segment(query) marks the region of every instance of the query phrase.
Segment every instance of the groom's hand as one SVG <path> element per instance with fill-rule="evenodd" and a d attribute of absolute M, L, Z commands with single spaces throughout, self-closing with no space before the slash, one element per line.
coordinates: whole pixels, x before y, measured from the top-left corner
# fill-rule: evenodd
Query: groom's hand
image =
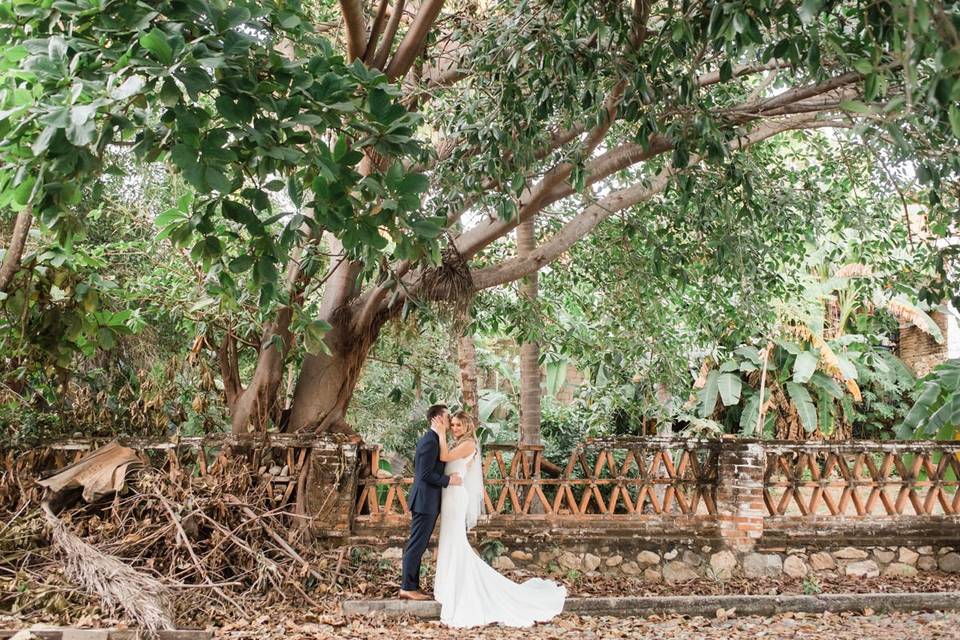
<path fill-rule="evenodd" d="M 462 485 L 462 478 L 458 473 L 450 474 L 449 485 L 453 486 L 457 486 Z"/>

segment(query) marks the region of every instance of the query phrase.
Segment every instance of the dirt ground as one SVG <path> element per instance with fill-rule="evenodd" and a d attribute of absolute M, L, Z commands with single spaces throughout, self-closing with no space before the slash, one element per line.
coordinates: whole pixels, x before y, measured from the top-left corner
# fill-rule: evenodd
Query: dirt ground
<path fill-rule="evenodd" d="M 215 635 L 219 640 L 257 638 L 268 640 L 303 640 L 343 638 L 370 640 L 488 639 L 493 640 L 601 640 L 609 638 L 627 638 L 639 640 L 745 640 L 755 638 L 837 640 L 897 640 L 960 639 L 960 613 L 877 613 L 868 610 L 862 613 L 824 614 L 781 614 L 773 617 L 737 616 L 735 612 L 715 618 L 672 616 L 657 616 L 646 618 L 621 618 L 563 615 L 548 623 L 525 629 L 512 629 L 495 626 L 470 630 L 447 629 L 438 622 L 407 619 L 321 617 L 315 622 L 278 624 L 275 620 L 255 620 L 244 626 L 220 628 Z"/>

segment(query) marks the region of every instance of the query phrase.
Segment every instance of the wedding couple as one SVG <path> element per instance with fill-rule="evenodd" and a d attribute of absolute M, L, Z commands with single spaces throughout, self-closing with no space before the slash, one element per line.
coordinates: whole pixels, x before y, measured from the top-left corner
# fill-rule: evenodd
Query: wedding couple
<path fill-rule="evenodd" d="M 421 561 L 439 514 L 440 524 L 433 597 L 441 604 L 441 621 L 449 626 L 468 627 L 497 623 L 515 627 L 524 627 L 550 619 L 562 611 L 566 594 L 565 586 L 535 577 L 520 584 L 513 582 L 488 565 L 471 547 L 466 532 L 475 525 L 483 507 L 483 484 L 482 461 L 474 423 L 470 415 L 461 411 L 452 416 L 445 405 L 434 405 L 426 412 L 430 429 L 417 443 L 414 463 L 415 477 L 408 499 L 412 519 L 410 536 L 403 553 L 401 599 L 430 600 L 430 596 L 419 591 Z M 452 431 L 454 443 L 451 449 L 447 443 L 447 431 Z"/>

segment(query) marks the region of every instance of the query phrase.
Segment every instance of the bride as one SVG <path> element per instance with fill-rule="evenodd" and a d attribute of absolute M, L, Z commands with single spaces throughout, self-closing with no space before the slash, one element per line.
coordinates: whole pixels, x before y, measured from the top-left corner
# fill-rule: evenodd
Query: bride
<path fill-rule="evenodd" d="M 520 584 L 513 582 L 488 565 L 471 547 L 467 537 L 467 530 L 475 525 L 483 507 L 483 484 L 482 463 L 473 419 L 462 411 L 454 414 L 450 426 L 455 439 L 454 448 L 448 449 L 446 441 L 448 414 L 434 418 L 434 425 L 440 433 L 440 460 L 446 462 L 445 474 L 459 473 L 463 480 L 463 485 L 444 488 L 442 494 L 434 596 L 441 605 L 441 621 L 449 626 L 468 627 L 496 623 L 514 627 L 526 627 L 552 618 L 562 611 L 566 594 L 565 586 L 535 577 Z"/>

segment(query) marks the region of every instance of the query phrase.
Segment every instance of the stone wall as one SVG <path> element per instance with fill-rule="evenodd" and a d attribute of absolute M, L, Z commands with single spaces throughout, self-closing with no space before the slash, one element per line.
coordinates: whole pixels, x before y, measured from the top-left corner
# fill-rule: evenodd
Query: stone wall
<path fill-rule="evenodd" d="M 713 544 L 667 544 L 651 547 L 622 539 L 599 540 L 577 543 L 570 541 L 554 544 L 515 538 L 499 538 L 494 548 L 500 552 L 492 560 L 491 565 L 501 571 L 519 569 L 540 575 L 618 575 L 642 578 L 645 582 L 675 584 L 701 579 L 723 581 L 738 577 L 751 578 L 801 578 L 874 577 L 878 576 L 909 577 L 930 572 L 960 573 L 960 554 L 951 546 L 936 546 L 793 547 L 759 547 L 747 552 L 738 552 Z M 381 556 L 387 560 L 399 560 L 403 549 L 398 546 L 382 549 Z M 476 538 L 471 542 L 480 550 L 492 543 L 492 539 Z"/>

